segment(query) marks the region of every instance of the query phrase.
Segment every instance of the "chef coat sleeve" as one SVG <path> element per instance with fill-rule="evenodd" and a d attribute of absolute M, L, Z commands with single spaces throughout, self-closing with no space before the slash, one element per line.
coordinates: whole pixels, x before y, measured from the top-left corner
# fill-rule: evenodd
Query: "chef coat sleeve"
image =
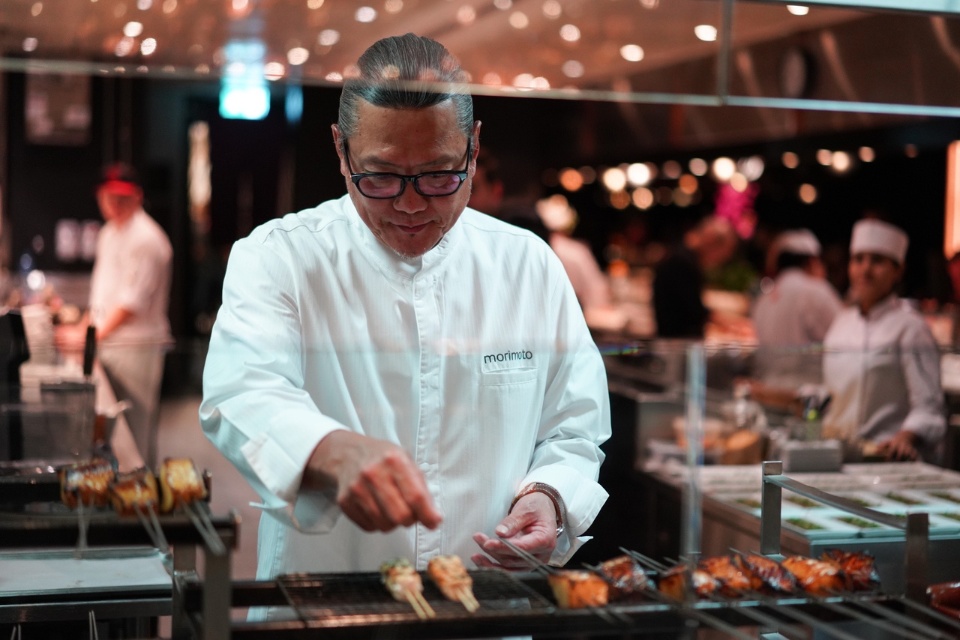
<path fill-rule="evenodd" d="M 135 314 L 141 314 L 147 311 L 153 297 L 157 295 L 163 275 L 168 267 L 169 258 L 164 251 L 164 246 L 150 241 L 141 241 L 132 246 L 124 247 L 124 251 L 129 259 L 124 263 L 126 270 L 119 276 L 119 290 L 114 293 L 119 307 Z"/>
<path fill-rule="evenodd" d="M 297 282 L 290 265 L 254 236 L 237 242 L 231 252 L 223 286 L 223 302 L 213 329 L 203 375 L 203 398 L 200 408 L 201 425 L 208 438 L 237 467 L 263 499 L 262 507 L 272 516 L 305 531 L 321 533 L 330 530 L 340 513 L 333 492 L 300 492 L 301 479 L 310 455 L 324 436 L 345 426 L 322 414 L 303 387 L 302 340 L 300 317 L 294 294 Z"/>
<path fill-rule="evenodd" d="M 918 435 L 925 444 L 933 446 L 941 442 L 946 432 L 946 424 L 940 375 L 940 351 L 932 334 L 922 319 L 905 327 L 901 343 L 901 362 L 910 402 L 910 409 L 904 421 L 902 428 Z"/>
<path fill-rule="evenodd" d="M 597 480 L 604 454 L 600 447 L 611 435 L 609 398 L 603 361 L 590 335 L 572 287 L 558 262 L 561 271 L 555 277 L 549 308 L 556 319 L 556 345 L 549 372 L 537 442 L 529 471 L 521 486 L 536 482 L 547 483 L 561 494 L 566 511 L 565 530 L 558 540 L 551 562 L 563 565 L 588 538 L 581 535 L 592 523 L 608 496 Z"/>

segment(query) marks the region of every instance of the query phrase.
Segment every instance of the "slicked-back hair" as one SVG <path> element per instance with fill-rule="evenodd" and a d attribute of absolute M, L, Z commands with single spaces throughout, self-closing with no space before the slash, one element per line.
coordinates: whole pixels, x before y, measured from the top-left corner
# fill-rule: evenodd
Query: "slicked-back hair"
<path fill-rule="evenodd" d="M 458 128 L 469 138 L 473 125 L 473 106 L 472 97 L 465 87 L 466 77 L 457 60 L 444 46 L 432 39 L 409 33 L 404 35 L 384 38 L 371 45 L 358 60 L 359 76 L 346 79 L 340 98 L 338 121 L 342 141 L 355 136 L 359 125 L 358 111 L 360 100 L 379 107 L 394 109 L 422 109 L 451 100 L 456 108 Z"/>

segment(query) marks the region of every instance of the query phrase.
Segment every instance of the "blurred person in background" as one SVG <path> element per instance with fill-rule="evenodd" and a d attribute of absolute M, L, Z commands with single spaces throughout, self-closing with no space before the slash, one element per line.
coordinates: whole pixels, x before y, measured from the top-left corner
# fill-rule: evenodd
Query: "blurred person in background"
<path fill-rule="evenodd" d="M 97 358 L 117 399 L 131 402 L 125 416 L 140 454 L 148 466 L 155 468 L 157 460 L 157 423 L 165 354 L 172 341 L 168 313 L 172 273 L 172 246 L 162 227 L 145 211 L 142 186 L 133 168 L 125 163 L 115 163 L 104 168 L 95 195 L 105 223 L 99 234 L 91 279 L 88 310 L 79 323 L 58 327 L 57 342 L 62 351 L 83 350 L 87 326 L 96 327 Z"/>
<path fill-rule="evenodd" d="M 807 229 L 785 231 L 779 234 L 770 247 L 768 259 L 773 266 L 774 280 L 765 279 L 761 286 L 761 294 L 754 304 L 752 315 L 758 346 L 755 365 L 755 375 L 765 383 L 773 385 L 787 385 L 820 382 L 822 369 L 821 354 L 812 347 L 820 346 L 833 320 L 842 309 L 843 304 L 838 294 L 826 280 L 824 267 L 820 260 L 821 246 L 815 235 Z"/>
<path fill-rule="evenodd" d="M 864 453 L 882 455 L 891 460 L 921 459 L 937 462 L 946 429 L 943 394 L 940 381 L 940 351 L 922 315 L 897 295 L 896 290 L 903 276 L 908 240 L 904 232 L 891 224 L 875 219 L 866 219 L 855 223 L 851 240 L 849 268 L 851 306 L 837 316 L 824 338 L 823 381 L 833 400 L 824 418 L 824 436 L 863 442 Z"/>
<path fill-rule="evenodd" d="M 707 324 L 716 318 L 704 304 L 703 299 L 707 272 L 723 265 L 732 258 L 738 247 L 738 238 L 734 228 L 728 220 L 714 216 L 708 216 L 685 234 L 682 242 L 669 251 L 655 267 L 652 299 L 658 336 L 664 338 L 703 339 Z"/>
<path fill-rule="evenodd" d="M 549 242 L 550 231 L 546 228 L 532 203 L 534 199 L 506 195 L 506 186 L 502 177 L 500 165 L 496 157 L 490 151 L 482 150 L 478 155 L 476 164 L 477 170 L 472 181 L 468 206 L 482 212 L 519 227 L 529 230 L 546 242 Z"/>

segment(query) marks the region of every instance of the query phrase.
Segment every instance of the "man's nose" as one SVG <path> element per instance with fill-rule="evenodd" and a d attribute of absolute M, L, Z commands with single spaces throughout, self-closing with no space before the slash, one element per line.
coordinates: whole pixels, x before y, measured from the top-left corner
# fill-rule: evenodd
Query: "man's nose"
<path fill-rule="evenodd" d="M 415 213 L 424 210 L 427 206 L 427 198 L 419 194 L 414 187 L 412 183 L 408 183 L 401 194 L 397 196 L 394 202 L 394 208 L 405 213 Z"/>

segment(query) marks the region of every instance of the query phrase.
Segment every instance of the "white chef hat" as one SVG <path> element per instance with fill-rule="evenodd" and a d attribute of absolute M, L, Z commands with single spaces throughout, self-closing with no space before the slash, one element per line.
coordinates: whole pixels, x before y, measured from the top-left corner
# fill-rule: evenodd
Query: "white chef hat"
<path fill-rule="evenodd" d="M 812 256 L 820 256 L 821 252 L 821 246 L 815 235 L 810 231 L 806 229 L 797 229 L 783 232 L 778 236 L 775 244 L 778 255 L 785 252 L 799 255 Z"/>
<path fill-rule="evenodd" d="M 854 226 L 850 246 L 850 254 L 855 255 L 859 253 L 874 253 L 888 257 L 903 266 L 909 242 L 908 236 L 901 229 L 882 221 L 874 219 L 865 219 L 857 222 Z"/>

